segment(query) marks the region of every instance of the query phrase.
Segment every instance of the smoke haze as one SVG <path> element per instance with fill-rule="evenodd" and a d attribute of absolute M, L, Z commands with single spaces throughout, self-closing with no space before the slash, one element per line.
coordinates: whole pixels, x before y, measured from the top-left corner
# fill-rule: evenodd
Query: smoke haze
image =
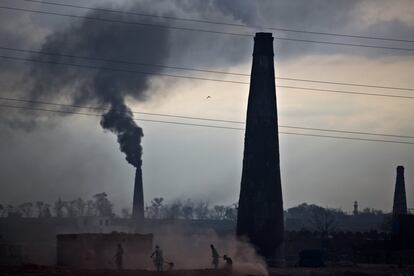
<path fill-rule="evenodd" d="M 160 77 L 155 74 L 169 73 L 205 77 L 206 73 L 191 73 L 158 67 L 140 66 L 110 60 L 211 69 L 249 73 L 253 42 L 251 38 L 102 22 L 0 10 L 0 46 L 39 50 L 51 53 L 62 53 L 68 56 L 31 54 L 1 50 L 2 55 L 33 59 L 43 62 L 71 64 L 75 66 L 0 61 L 0 96 L 103 108 L 105 115 L 101 118 L 86 118 L 61 114 L 0 108 L 1 155 L 0 160 L 1 202 L 19 203 L 30 200 L 54 201 L 58 196 L 74 198 L 80 195 L 105 191 L 112 196 L 118 209 L 126 206 L 130 200 L 134 174 L 125 163 L 123 154 L 133 166 L 140 164 L 143 147 L 144 190 L 147 202 L 152 197 L 208 199 L 212 202 L 233 203 L 237 198 L 240 180 L 243 137 L 241 132 L 151 124 L 147 122 L 138 124 L 132 119 L 151 118 L 134 114 L 131 110 L 205 117 L 244 120 L 248 87 Z M 273 26 L 330 32 L 402 38 L 414 37 L 413 1 L 398 0 L 392 6 L 386 1 L 321 1 L 246 1 L 217 0 L 203 1 L 109 1 L 105 4 L 100 1 L 73 1 L 73 4 L 90 5 L 106 8 L 188 18 L 199 18 L 211 21 L 243 23 L 253 27 L 253 32 L 244 29 L 100 12 L 85 12 L 81 10 L 38 5 L 8 0 L 3 5 L 61 12 L 79 15 L 168 26 L 197 28 L 250 34 L 264 26 Z M 282 183 L 287 207 L 305 201 L 336 207 L 348 208 L 356 199 L 364 206 L 389 209 L 393 187 L 395 166 L 401 164 L 406 166 L 407 194 L 413 189 L 410 165 L 414 161 L 411 152 L 401 145 L 348 143 L 334 140 L 306 140 L 297 137 L 281 136 Z M 290 42 L 275 39 L 276 75 L 412 87 L 413 52 L 394 51 Z M 319 97 L 278 88 L 280 119 L 286 124 L 391 133 L 412 134 L 412 106 L 406 101 L 387 101 L 383 99 Z M 412 44 L 327 37 L 274 31 L 276 37 L 291 37 L 412 48 Z M 60 111 L 97 113 L 101 111 L 56 107 Z M 68 57 L 73 55 L 99 58 L 91 60 Z M 101 126 L 116 136 L 102 135 Z M 150 73 L 144 74 L 120 72 L 129 70 Z M 19 103 L 24 107 L 38 107 L 38 105 Z M 91 66 L 96 69 L 81 68 L 75 65 Z M 315 155 L 319 156 L 320 163 L 313 162 Z M 212 78 L 227 78 L 213 73 Z M 9 106 L 16 103 L 1 101 Z"/>

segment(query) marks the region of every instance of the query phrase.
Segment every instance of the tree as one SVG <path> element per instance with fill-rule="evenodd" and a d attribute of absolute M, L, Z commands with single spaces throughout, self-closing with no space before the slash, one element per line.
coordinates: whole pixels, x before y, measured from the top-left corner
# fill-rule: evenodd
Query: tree
<path fill-rule="evenodd" d="M 219 220 L 223 220 L 225 216 L 226 209 L 225 206 L 219 205 L 215 205 L 213 209 L 212 216 L 213 219 Z"/>
<path fill-rule="evenodd" d="M 236 221 L 237 219 L 237 211 L 238 207 L 237 204 L 233 204 L 233 205 L 226 207 L 225 210 L 224 219 L 232 221 Z"/>
<path fill-rule="evenodd" d="M 54 204 L 54 208 L 56 216 L 56 217 L 61 218 L 64 216 L 63 207 L 64 209 L 65 205 L 63 201 L 62 201 L 60 197 L 59 197 L 57 201 Z"/>
<path fill-rule="evenodd" d="M 161 218 L 161 212 L 164 208 L 163 203 L 164 199 L 161 197 L 157 198 L 153 198 L 155 199 L 151 200 L 151 205 L 146 208 L 148 218 L 159 219 Z"/>
<path fill-rule="evenodd" d="M 333 231 L 335 228 L 336 221 L 334 216 L 332 212 L 328 209 L 320 207 L 312 209 L 312 215 L 310 218 L 313 225 L 316 230 L 324 235 L 325 235 Z"/>
<path fill-rule="evenodd" d="M 48 218 L 50 218 L 52 216 L 51 213 L 50 208 L 50 204 L 45 204 L 43 210 L 43 217 Z"/>
<path fill-rule="evenodd" d="M 79 197 L 76 201 L 76 207 L 78 216 L 83 216 L 85 215 L 86 205 L 85 201 L 81 198 Z"/>
<path fill-rule="evenodd" d="M 113 216 L 113 211 L 112 213 L 113 207 L 113 205 L 109 200 L 106 193 L 99 193 L 94 195 L 96 210 L 97 210 L 99 215 L 102 216 Z"/>
<path fill-rule="evenodd" d="M 383 216 L 383 219 L 379 226 L 379 229 L 382 231 L 387 232 L 391 232 L 392 230 L 392 214 L 388 214 Z"/>
<path fill-rule="evenodd" d="M 312 216 L 310 218 L 311 220 L 313 225 L 317 231 L 321 233 L 321 241 L 322 247 L 325 247 L 326 239 L 329 233 L 333 232 L 335 230 L 336 226 L 336 222 L 335 218 L 333 214 L 329 209 L 316 206 L 318 208 L 313 208 L 312 212 Z"/>
<path fill-rule="evenodd" d="M 166 216 L 167 219 L 177 219 L 181 217 L 182 217 L 182 204 L 179 200 L 171 204 L 165 208 Z"/>
<path fill-rule="evenodd" d="M 92 200 L 88 200 L 86 203 L 86 214 L 84 215 L 89 216 L 95 216 L 97 214 L 96 205 L 94 201 Z"/>
<path fill-rule="evenodd" d="M 40 201 L 38 201 L 37 200 L 36 205 L 38 212 L 38 216 L 39 218 L 43 216 L 43 212 L 44 202 Z"/>
<path fill-rule="evenodd" d="M 131 216 L 130 209 L 128 208 L 124 208 L 121 210 L 122 216 L 122 217 L 128 219 L 126 218 L 131 218 Z"/>
<path fill-rule="evenodd" d="M 10 205 L 7 205 L 6 210 L 8 216 L 12 213 L 16 212 L 19 213 L 20 213 L 19 210 L 12 205 L 8 204 Z"/>
<path fill-rule="evenodd" d="M 190 220 L 188 219 L 193 219 L 194 215 L 194 204 L 189 198 L 184 205 L 182 207 L 182 212 L 184 219 Z"/>
<path fill-rule="evenodd" d="M 75 200 L 70 201 L 64 201 L 64 205 L 67 212 L 67 216 L 70 217 L 76 217 L 78 214 L 76 204 L 77 204 Z"/>
<path fill-rule="evenodd" d="M 200 201 L 196 206 L 194 210 L 195 216 L 196 214 L 197 219 L 207 219 L 209 214 L 209 203 L 207 202 Z"/>
<path fill-rule="evenodd" d="M 29 202 L 25 202 L 27 203 L 20 204 L 18 208 L 21 214 L 26 217 L 31 217 L 32 215 L 33 209 L 33 203 Z"/>

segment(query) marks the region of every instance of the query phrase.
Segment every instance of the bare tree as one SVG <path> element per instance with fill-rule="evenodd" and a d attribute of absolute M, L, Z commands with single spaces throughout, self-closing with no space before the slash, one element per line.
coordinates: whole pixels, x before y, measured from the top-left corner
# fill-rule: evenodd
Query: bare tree
<path fill-rule="evenodd" d="M 4 206 L 0 204 L 0 217 L 4 217 L 5 215 L 6 210 Z"/>
<path fill-rule="evenodd" d="M 123 208 L 121 211 L 123 219 L 124 218 L 131 218 L 131 213 L 129 208 Z"/>
<path fill-rule="evenodd" d="M 70 217 L 76 217 L 78 213 L 77 212 L 76 204 L 76 200 L 71 200 L 73 201 L 64 201 L 64 206 L 67 212 L 67 216 Z"/>
<path fill-rule="evenodd" d="M 161 197 L 157 198 L 153 198 L 155 199 L 151 200 L 151 205 L 146 208 L 148 218 L 160 219 L 161 217 L 161 212 L 164 208 L 163 203 L 164 199 Z"/>
<path fill-rule="evenodd" d="M 48 218 L 50 218 L 52 216 L 51 213 L 50 208 L 50 204 L 45 204 L 43 210 L 43 217 Z"/>
<path fill-rule="evenodd" d="M 165 211 L 167 220 L 168 219 L 177 219 L 181 217 L 182 217 L 182 205 L 181 201 L 177 200 L 171 204 L 167 206 L 166 205 Z"/>
<path fill-rule="evenodd" d="M 99 215 L 102 216 L 112 216 L 113 214 L 112 209 L 113 211 L 113 205 L 109 200 L 106 193 L 99 193 L 94 195 L 96 209 L 97 209 Z"/>
<path fill-rule="evenodd" d="M 38 213 L 38 216 L 39 218 L 43 216 L 43 212 L 44 202 L 40 201 L 37 201 L 36 204 L 37 209 Z"/>
<path fill-rule="evenodd" d="M 196 214 L 197 219 L 207 219 L 209 215 L 209 203 L 207 202 L 200 201 L 196 206 L 194 210 L 195 216 Z"/>
<path fill-rule="evenodd" d="M 189 198 L 186 202 L 182 207 L 182 212 L 184 219 L 193 219 L 194 215 L 194 204 Z"/>
<path fill-rule="evenodd" d="M 76 201 L 76 207 L 78 216 L 84 216 L 85 214 L 86 208 L 86 204 L 84 200 L 81 200 L 83 199 L 79 197 Z"/>
<path fill-rule="evenodd" d="M 215 205 L 213 208 L 211 217 L 214 219 L 219 220 L 223 220 L 225 218 L 225 214 L 226 210 L 225 206 L 219 205 Z"/>
<path fill-rule="evenodd" d="M 335 218 L 333 214 L 330 210 L 326 208 L 319 207 L 312 210 L 311 221 L 315 229 L 319 232 L 324 233 L 322 234 L 327 234 L 335 230 L 336 226 L 336 222 Z"/>
<path fill-rule="evenodd" d="M 64 214 L 63 208 L 65 207 L 64 203 L 61 199 L 60 196 L 57 201 L 54 204 L 54 208 L 56 216 L 56 217 L 61 218 L 65 215 Z"/>
<path fill-rule="evenodd" d="M 311 218 L 310 216 L 311 222 L 316 230 L 321 233 L 321 239 L 322 247 L 326 246 L 325 245 L 326 239 L 330 233 L 334 231 L 336 227 L 336 220 L 333 212 L 327 208 L 324 208 L 316 206 L 312 209 Z"/>
<path fill-rule="evenodd" d="M 97 213 L 96 206 L 95 202 L 92 200 L 88 200 L 86 203 L 86 214 L 84 215 L 89 216 L 96 216 Z"/>
<path fill-rule="evenodd" d="M 238 207 L 237 203 L 235 204 L 234 204 L 225 208 L 225 212 L 224 219 L 234 221 L 238 220 L 237 219 L 237 211 Z"/>
<path fill-rule="evenodd" d="M 33 212 L 33 203 L 29 202 L 25 202 L 27 203 L 20 204 L 18 208 L 21 214 L 25 217 L 31 217 Z"/>

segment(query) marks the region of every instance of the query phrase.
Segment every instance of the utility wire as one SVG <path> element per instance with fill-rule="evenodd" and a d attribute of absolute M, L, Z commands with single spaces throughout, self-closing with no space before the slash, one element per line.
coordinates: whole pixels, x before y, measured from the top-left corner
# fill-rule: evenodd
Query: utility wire
<path fill-rule="evenodd" d="M 154 67 L 172 69 L 190 71 L 208 73 L 213 73 L 218 74 L 240 76 L 246 77 L 250 77 L 250 74 L 244 73 L 227 72 L 223 71 L 211 70 L 196 68 L 185 67 L 181 67 L 166 65 L 154 64 L 131 61 L 122 60 L 116 59 L 109 59 L 96 57 L 82 56 L 76 55 L 51 52 L 36 50 L 32 50 L 0 46 L 0 50 L 4 50 L 18 52 L 46 55 L 80 59 L 94 61 L 100 61 L 104 62 L 124 64 L 129 65 L 134 65 Z M 343 85 L 360 87 L 375 88 L 395 90 L 414 91 L 414 88 L 408 88 L 389 86 L 381 86 L 373 85 L 342 82 L 327 81 L 307 79 L 294 78 L 282 77 L 276 77 L 276 79 L 283 80 L 306 82 L 328 84 Z"/>
<path fill-rule="evenodd" d="M 248 82 L 216 79 L 210 78 L 199 77 L 191 76 L 186 76 L 163 73 L 153 73 L 141 71 L 114 68 L 97 66 L 87 65 L 83 65 L 71 63 L 64 63 L 60 62 L 46 61 L 30 58 L 22 58 L 6 56 L 0 55 L 0 57 L 7 60 L 28 62 L 32 62 L 45 64 L 60 65 L 73 67 L 90 69 L 97 70 L 101 70 L 126 73 L 160 76 L 165 77 L 178 78 L 187 79 L 208 81 L 225 83 L 240 84 L 246 85 L 251 84 Z M 325 92 L 330 93 L 334 93 L 356 95 L 372 96 L 392 98 L 414 99 L 414 96 L 392 95 L 387 94 L 371 93 L 349 91 L 326 89 L 312 88 L 292 86 L 278 85 L 277 88 L 296 89 L 306 91 Z"/>
<path fill-rule="evenodd" d="M 414 97 L 410 96 L 392 95 L 384 94 L 372 93 L 358 92 L 350 91 L 346 91 L 330 89 L 323 89 L 315 88 L 303 87 L 291 86 L 279 85 L 276 87 L 281 88 L 292 89 L 296 89 L 311 92 L 309 91 L 322 92 L 332 93 L 347 94 L 360 95 L 369 96 L 373 96 L 384 97 L 395 98 L 414 99 Z"/>
<path fill-rule="evenodd" d="M 280 134 L 301 136 L 316 137 L 332 138 L 337 139 L 342 139 L 360 141 L 368 141 L 373 142 L 392 143 L 414 145 L 414 142 L 409 142 L 390 140 L 386 140 L 372 139 L 351 137 L 337 136 L 327 135 L 309 134 L 289 132 L 279 132 Z M 103 115 L 99 114 L 84 113 L 69 111 L 55 110 L 39 108 L 8 105 L 0 104 L 0 107 L 19 109 L 48 112 L 62 113 L 69 114 L 80 115 L 97 117 L 101 117 Z M 181 125 L 201 127 L 216 128 L 221 129 L 240 130 L 244 130 L 244 128 L 227 127 L 223 126 L 218 126 L 199 124 L 192 124 L 179 122 L 165 121 L 159 120 L 137 119 L 133 119 L 137 121 L 142 121 L 160 123 L 168 124 Z"/>
<path fill-rule="evenodd" d="M 200 80 L 218 82 L 222 82 L 240 84 L 245 84 L 243 85 L 249 84 L 248 82 L 236 81 L 227 80 L 223 80 L 208 78 L 188 76 L 184 76 L 162 73 L 153 73 L 141 71 L 131 70 L 125 69 L 121 69 L 106 67 L 87 65 L 83 65 L 72 63 L 64 63 L 60 62 L 46 61 L 30 58 L 22 58 L 6 56 L 0 55 L 0 58 L 11 60 L 40 63 L 44 64 L 61 65 L 73 67 L 83 68 L 97 70 L 101 70 L 117 72 L 129 73 L 147 75 L 151 75 L 168 77 L 175 78 L 183 78 L 196 80 Z"/>
<path fill-rule="evenodd" d="M 42 14 L 59 16 L 80 19 L 95 21 L 100 21 L 110 23 L 117 23 L 157 28 L 167 29 L 188 31 L 197 32 L 202 32 L 216 34 L 220 34 L 236 36 L 243 37 L 255 37 L 252 34 L 229 32 L 210 30 L 205 29 L 191 28 L 171 26 L 167 26 L 155 24 L 138 22 L 134 21 L 117 20 L 97 17 L 87 16 L 82 16 L 55 12 L 34 10 L 14 7 L 0 6 L 0 9 Z M 414 52 L 414 48 L 409 48 L 393 47 L 374 45 L 357 44 L 349 43 L 334 42 L 314 40 L 298 39 L 294 38 L 278 37 L 274 37 L 279 40 L 300 42 L 332 45 L 343 46 L 359 47 L 366 48 L 373 48 L 389 50 L 405 51 Z"/>
<path fill-rule="evenodd" d="M 401 138 L 414 139 L 414 136 L 399 135 L 391 134 L 377 133 L 363 132 L 344 130 L 332 129 L 318 128 L 304 127 L 284 125 L 279 125 L 279 127 L 284 128 L 296 129 L 303 130 L 308 130 L 326 132 L 334 132 L 341 133 L 362 135 L 379 136 L 384 136 L 388 137 Z M 51 102 L 32 100 L 22 99 L 3 97 L 0 96 L 0 100 L 29 103 L 34 104 L 49 105 L 63 107 L 75 108 L 95 110 L 107 111 L 107 108 L 99 107 L 77 105 L 73 105 Z M 141 112 L 136 111 L 132 110 L 131 112 L 134 114 L 138 114 L 155 116 L 166 117 L 195 120 L 226 123 L 239 124 L 245 125 L 245 123 L 240 121 L 229 120 L 208 118 L 189 116 L 184 116 L 178 115 L 157 113 Z"/>
<path fill-rule="evenodd" d="M 255 27 L 240 23 L 220 22 L 200 19 L 165 16 L 150 14 L 140 13 L 142 12 L 116 10 L 112 9 L 101 8 L 97 8 L 85 6 L 69 4 L 58 3 L 49 1 L 27 0 L 22 1 L 46 5 L 67 7 L 87 10 L 120 14 L 131 15 L 154 18 L 180 21 L 202 23 L 235 27 L 241 27 L 245 28 L 254 29 Z M 367 39 L 376 40 L 392 41 L 399 42 L 414 42 L 414 40 L 401 39 L 395 38 L 372 36 L 368 36 L 345 34 L 338 33 L 322 32 L 302 30 L 296 29 L 264 26 L 259 28 L 263 29 L 279 31 L 287 32 L 302 33 L 316 35 L 321 35 L 342 37 Z"/>

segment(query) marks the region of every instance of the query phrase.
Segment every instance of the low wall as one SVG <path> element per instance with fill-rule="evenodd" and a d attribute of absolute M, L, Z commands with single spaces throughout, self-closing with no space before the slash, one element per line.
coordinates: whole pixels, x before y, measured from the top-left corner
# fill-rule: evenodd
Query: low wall
<path fill-rule="evenodd" d="M 112 233 L 110 234 L 71 234 L 57 235 L 57 262 L 58 266 L 83 269 L 111 269 L 116 268 L 115 259 L 115 255 L 117 251 L 117 245 L 121 244 L 123 251 L 123 267 L 126 269 L 146 269 L 152 266 L 150 257 L 153 245 L 153 234 L 144 235 L 138 234 Z"/>

